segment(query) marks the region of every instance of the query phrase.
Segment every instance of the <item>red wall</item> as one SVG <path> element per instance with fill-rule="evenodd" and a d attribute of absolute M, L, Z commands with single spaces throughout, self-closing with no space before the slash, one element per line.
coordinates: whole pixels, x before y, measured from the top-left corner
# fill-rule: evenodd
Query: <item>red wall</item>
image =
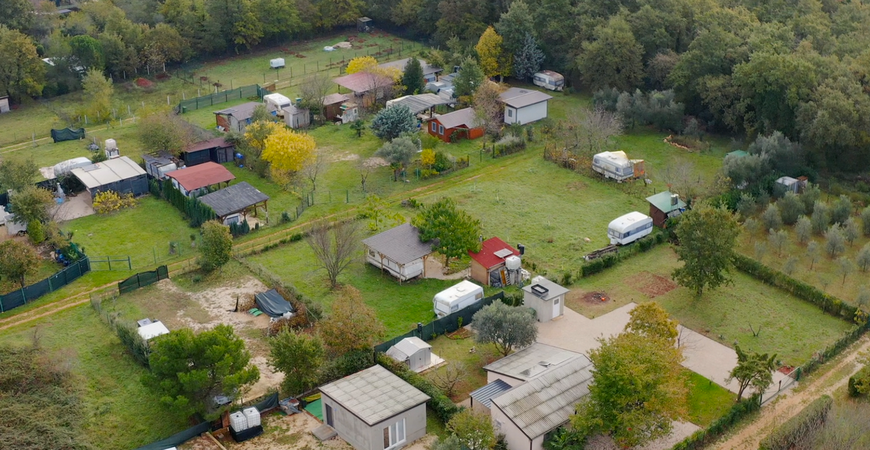
<path fill-rule="evenodd" d="M 445 142 L 449 143 L 451 134 L 455 131 L 462 133 L 462 136 L 466 136 L 470 139 L 476 139 L 482 137 L 484 133 L 483 127 L 469 129 L 467 133 L 463 132 L 467 130 L 463 128 L 445 128 L 443 136 L 436 131 L 432 131 L 432 123 L 436 123 L 438 128 L 442 124 L 436 119 L 434 119 L 426 124 L 428 133 L 433 136 Z"/>

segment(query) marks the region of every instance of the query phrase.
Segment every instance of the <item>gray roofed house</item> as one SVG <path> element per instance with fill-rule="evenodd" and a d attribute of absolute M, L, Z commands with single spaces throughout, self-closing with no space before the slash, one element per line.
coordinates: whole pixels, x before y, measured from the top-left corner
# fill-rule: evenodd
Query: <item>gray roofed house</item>
<path fill-rule="evenodd" d="M 454 128 L 464 126 L 470 128 L 476 127 L 478 120 L 473 109 L 471 108 L 462 108 L 464 109 L 457 110 L 450 113 L 437 116 L 438 121 L 446 128 Z"/>
<path fill-rule="evenodd" d="M 336 430 L 339 436 L 358 450 L 370 450 L 397 449 L 422 437 L 426 432 L 426 404 L 430 397 L 379 365 L 375 365 L 369 368 L 320 387 L 324 422 Z"/>
<path fill-rule="evenodd" d="M 205 195 L 198 198 L 201 202 L 211 207 L 220 220 L 224 220 L 227 216 L 238 213 L 242 214 L 246 216 L 249 208 L 253 207 L 256 215 L 256 205 L 263 203 L 264 208 L 267 207 L 268 196 L 246 182 L 241 182 Z"/>
<path fill-rule="evenodd" d="M 412 114 L 418 114 L 440 105 L 451 104 L 456 102 L 452 99 L 446 99 L 438 95 L 430 93 L 423 93 L 425 94 L 409 95 L 387 101 L 387 106 L 388 108 L 393 106 L 404 105 L 408 107 Z"/>
<path fill-rule="evenodd" d="M 135 197 L 148 192 L 147 172 L 125 155 L 98 163 L 72 169 L 70 173 L 79 179 L 93 197 L 100 192 L 112 190 L 120 194 L 132 193 Z"/>
<path fill-rule="evenodd" d="M 501 379 L 512 386 L 517 386 L 528 380 L 535 378 L 553 370 L 567 362 L 584 356 L 579 353 L 564 349 L 540 343 L 534 343 L 532 345 L 483 367 L 487 374 L 487 382 L 491 383 L 497 379 Z"/>
<path fill-rule="evenodd" d="M 221 127 L 226 131 L 244 132 L 246 126 L 250 124 L 254 109 L 263 104 L 259 102 L 248 102 L 242 104 L 214 112 L 216 119 L 217 126 Z"/>
<path fill-rule="evenodd" d="M 513 87 L 499 95 L 499 99 L 505 106 L 504 122 L 507 124 L 524 124 L 533 122 L 548 117 L 548 101 L 552 96 L 537 90 Z"/>
<path fill-rule="evenodd" d="M 548 372 L 538 376 L 492 399 L 490 411 L 497 432 L 505 435 L 509 450 L 539 450 L 543 448 L 543 440 L 547 433 L 567 422 L 577 403 L 589 394 L 589 386 L 592 381 L 593 364 L 586 355 L 581 355 Z"/>
<path fill-rule="evenodd" d="M 406 223 L 363 240 L 365 248 L 366 260 L 375 266 L 387 271 L 401 281 L 407 280 L 425 274 L 425 258 L 432 253 L 431 243 L 421 242 L 418 228 Z"/>

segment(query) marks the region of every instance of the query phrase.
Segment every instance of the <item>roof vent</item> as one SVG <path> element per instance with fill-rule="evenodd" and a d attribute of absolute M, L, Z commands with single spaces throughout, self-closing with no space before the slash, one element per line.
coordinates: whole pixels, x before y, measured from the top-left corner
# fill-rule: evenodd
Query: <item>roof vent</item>
<path fill-rule="evenodd" d="M 552 363 L 545 361 L 540 361 L 539 364 L 540 365 L 544 367 L 548 367 L 552 365 Z"/>
<path fill-rule="evenodd" d="M 678 205 L 679 199 L 679 195 L 677 194 L 671 194 L 670 198 L 671 202 L 671 206 L 674 206 Z"/>
<path fill-rule="evenodd" d="M 539 284 L 535 284 L 530 287 L 532 293 L 541 298 L 543 298 L 548 294 L 549 290 L 549 289 Z"/>

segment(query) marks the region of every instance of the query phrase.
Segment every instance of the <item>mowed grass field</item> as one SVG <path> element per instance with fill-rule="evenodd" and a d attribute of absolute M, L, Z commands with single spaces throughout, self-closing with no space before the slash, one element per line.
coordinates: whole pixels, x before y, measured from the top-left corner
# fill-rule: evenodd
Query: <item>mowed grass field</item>
<path fill-rule="evenodd" d="M 681 265 L 672 249 L 663 245 L 627 260 L 600 274 L 577 280 L 567 305 L 588 317 L 598 316 L 630 302 L 657 301 L 676 319 L 683 325 L 731 347 L 737 342 L 745 350 L 774 354 L 785 364 L 796 366 L 808 361 L 816 351 L 820 351 L 840 337 L 852 324 L 825 314 L 813 305 L 791 296 L 778 289 L 764 284 L 740 272 L 733 272 L 733 285 L 707 292 L 697 300 L 691 291 L 677 285 L 669 278 L 672 270 Z M 592 293 L 600 293 L 608 297 L 606 302 L 594 301 L 583 297 Z M 761 331 L 758 337 L 753 336 L 752 329 Z"/>

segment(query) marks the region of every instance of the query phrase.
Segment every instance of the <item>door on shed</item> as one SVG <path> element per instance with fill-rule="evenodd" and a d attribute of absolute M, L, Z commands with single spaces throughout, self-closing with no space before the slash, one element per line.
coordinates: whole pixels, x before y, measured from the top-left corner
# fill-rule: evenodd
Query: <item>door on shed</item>
<path fill-rule="evenodd" d="M 553 300 L 553 303 L 552 318 L 554 318 L 558 317 L 561 313 L 561 297 L 558 297 Z"/>
<path fill-rule="evenodd" d="M 326 419 L 326 424 L 331 427 L 334 427 L 333 410 L 331 406 L 327 404 L 325 405 Z"/>

